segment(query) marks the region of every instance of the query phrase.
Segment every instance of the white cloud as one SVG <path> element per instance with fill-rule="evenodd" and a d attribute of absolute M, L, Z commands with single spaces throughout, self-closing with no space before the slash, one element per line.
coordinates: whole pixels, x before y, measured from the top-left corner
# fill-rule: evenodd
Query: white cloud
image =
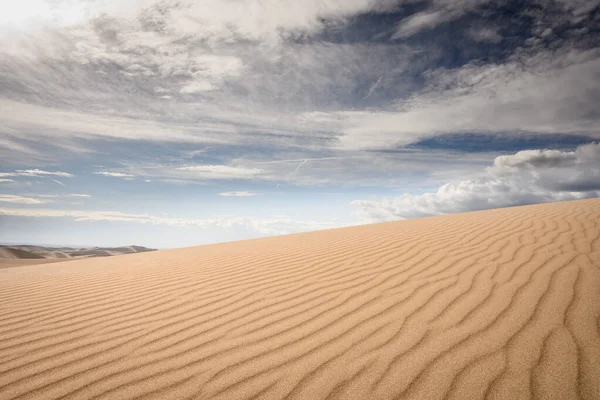
<path fill-rule="evenodd" d="M 479 42 L 498 43 L 502 41 L 503 37 L 498 33 L 499 27 L 482 26 L 480 27 L 474 27 L 468 30 L 468 34 L 471 38 Z"/>
<path fill-rule="evenodd" d="M 217 89 L 224 81 L 232 77 L 237 77 L 241 76 L 243 66 L 242 62 L 238 57 L 226 56 L 205 55 L 194 58 L 194 62 L 196 71 L 191 73 L 191 81 L 180 89 L 180 93 L 187 94 L 209 91 Z"/>
<path fill-rule="evenodd" d="M 36 195 L 36 197 L 47 198 L 51 198 L 70 197 L 90 198 L 93 196 L 86 194 L 39 194 L 41 195 Z"/>
<path fill-rule="evenodd" d="M 0 183 L 13 182 L 15 181 L 12 179 L 0 179 Z"/>
<path fill-rule="evenodd" d="M 241 166 L 213 165 L 195 165 L 191 166 L 187 166 L 176 168 L 180 171 L 190 171 L 190 177 L 206 179 L 250 179 L 260 174 L 264 170 L 257 168 L 248 168 Z"/>
<path fill-rule="evenodd" d="M 95 172 L 92 174 L 99 175 L 100 175 L 108 177 L 114 177 L 126 179 L 130 179 L 135 178 L 135 175 L 131 174 L 115 172 L 100 171 L 102 172 Z"/>
<path fill-rule="evenodd" d="M 94 3 L 80 5 L 87 15 L 75 29 L 51 25 L 50 31 L 18 33 L 3 50 L 10 63 L 5 80 L 21 82 L 25 90 L 0 100 L 0 123 L 14 135 L 26 131 L 48 140 L 57 136 L 95 138 L 103 137 L 181 142 L 232 144 L 289 144 L 301 147 L 336 147 L 346 150 L 385 148 L 411 143 L 428 136 L 468 131 L 499 133 L 526 131 L 544 133 L 577 133 L 600 137 L 594 106 L 599 88 L 600 52 L 569 48 L 568 44 L 551 50 L 517 49 L 509 60 L 496 64 L 474 64 L 451 70 L 425 71 L 426 88 L 405 99 L 417 87 L 386 87 L 413 75 L 413 54 L 425 51 L 421 47 L 392 51 L 384 45 L 313 42 L 298 44 L 293 40 L 315 34 L 358 13 L 394 9 L 398 4 L 366 0 L 285 2 L 251 0 L 232 3 L 212 0 L 198 4 L 190 1 L 135 4 L 123 1 L 126 12 Z M 437 0 L 426 10 L 401 21 L 398 28 L 401 36 L 437 25 L 471 10 L 486 1 L 472 0 L 457 2 Z M 385 92 L 402 96 L 377 107 L 353 107 L 356 93 L 368 101 Z M 474 28 L 473 34 L 488 42 L 498 42 L 498 31 L 486 26 Z M 110 78 L 89 86 L 89 68 L 110 70 Z M 61 101 L 41 103 L 25 93 L 51 92 Z M 59 79 L 53 66 L 71 63 L 74 74 Z M 256 132 L 276 134 L 263 140 Z M 374 82 L 361 88 L 357 82 Z"/>
<path fill-rule="evenodd" d="M 449 20 L 453 19 L 454 15 L 440 10 L 430 11 L 418 13 L 411 16 L 400 22 L 397 30 L 394 34 L 391 39 L 403 38 L 414 34 L 422 30 L 433 28 L 440 24 Z"/>
<path fill-rule="evenodd" d="M 118 138 L 138 140 L 215 143 L 231 143 L 231 136 L 223 138 L 219 135 L 235 133 L 235 129 L 230 124 L 201 121 L 193 124 L 174 122 L 170 123 L 158 122 L 145 115 L 141 118 L 111 116 L 94 114 L 24 103 L 0 98 L 0 121 L 5 128 L 17 132 L 29 130 L 38 137 L 47 139 L 76 137 L 93 138 Z"/>
<path fill-rule="evenodd" d="M 243 191 L 231 191 L 229 192 L 225 192 L 219 193 L 219 196 L 230 197 L 247 197 L 254 196 L 257 194 L 253 192 Z"/>
<path fill-rule="evenodd" d="M 300 2 L 292 1 L 262 0 L 251 0 L 239 2 L 225 2 L 217 0 L 206 0 L 201 3 L 193 2 L 181 2 L 182 6 L 176 9 L 172 9 L 166 23 L 170 23 L 175 32 L 181 35 L 190 34 L 202 39 L 215 41 L 254 40 L 278 40 L 282 36 L 308 34 L 320 31 L 324 26 L 324 19 L 339 21 L 361 12 L 390 10 L 396 7 L 394 1 L 356 0 L 307 0 Z"/>
<path fill-rule="evenodd" d="M 600 138 L 600 127 L 595 118 L 595 97 L 600 91 L 600 49 L 586 51 L 564 50 L 553 52 L 542 52 L 533 56 L 519 54 L 503 64 L 469 65 L 453 70 L 437 70 L 430 73 L 428 87 L 400 106 L 398 110 L 342 112 L 320 115 L 320 120 L 327 119 L 344 135 L 339 138 L 341 146 L 348 149 L 370 149 L 391 148 L 412 143 L 430 136 L 462 132 L 476 132 L 508 135 L 512 132 L 521 131 L 548 134 L 585 134 Z"/>
<path fill-rule="evenodd" d="M 50 209 L 34 209 L 0 208 L 0 215 L 7 215 L 23 217 L 71 218 L 77 221 L 105 221 L 165 225 L 179 227 L 222 228 L 226 229 L 241 228 L 264 235 L 275 235 L 334 228 L 343 226 L 337 222 L 324 222 L 297 220 L 283 216 L 267 218 L 241 217 L 219 217 L 200 219 L 185 219 L 154 216 L 146 214 L 131 214 L 119 212 L 107 211 L 54 210 Z"/>
<path fill-rule="evenodd" d="M 448 0 L 435 0 L 428 10 L 414 14 L 400 21 L 394 34 L 391 39 L 405 38 L 413 35 L 421 31 L 435 28 L 442 24 L 455 19 L 474 9 L 482 4 L 489 3 L 489 0 L 464 0 L 460 1 Z"/>
<path fill-rule="evenodd" d="M 70 178 L 75 175 L 69 173 L 57 171 L 46 171 L 38 169 L 29 169 L 27 170 L 17 170 L 13 172 L 4 173 L 0 173 L 0 176 L 6 177 L 9 176 L 14 176 L 12 177 L 18 176 L 35 177 L 54 176 Z"/>
<path fill-rule="evenodd" d="M 29 170 L 17 170 L 16 173 L 22 176 L 32 176 L 36 177 L 43 176 L 52 176 L 65 177 L 69 178 L 75 176 L 72 174 L 64 172 L 52 171 L 47 171 L 36 169 L 31 169 Z"/>
<path fill-rule="evenodd" d="M 26 197 L 15 195 L 2 194 L 1 196 L 0 194 L 0 202 L 4 202 L 20 204 L 41 204 L 48 203 L 51 201 L 49 200 L 36 199 L 34 198 Z"/>
<path fill-rule="evenodd" d="M 443 185 L 436 192 L 417 195 L 405 194 L 401 196 L 379 200 L 357 200 L 352 202 L 358 214 L 370 221 L 379 221 L 436 215 L 510 206 L 596 197 L 600 197 L 600 144 L 581 145 L 573 152 L 566 152 L 551 150 L 522 151 L 512 155 L 496 157 L 493 166 L 487 168 L 483 177 Z"/>

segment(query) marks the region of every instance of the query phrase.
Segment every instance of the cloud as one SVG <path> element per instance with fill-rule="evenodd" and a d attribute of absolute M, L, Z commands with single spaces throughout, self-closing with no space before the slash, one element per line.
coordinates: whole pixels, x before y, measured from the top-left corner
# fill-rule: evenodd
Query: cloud
<path fill-rule="evenodd" d="M 489 4 L 490 0 L 466 0 L 460 1 L 434 0 L 431 6 L 426 10 L 409 16 L 400 21 L 394 34 L 392 35 L 391 40 L 409 37 L 418 33 L 424 30 L 434 29 L 443 24 L 458 18 L 484 4 Z"/>
<path fill-rule="evenodd" d="M 27 170 L 17 170 L 13 172 L 4 173 L 0 173 L 0 176 L 5 177 L 11 176 L 15 177 L 18 176 L 35 177 L 54 176 L 70 178 L 75 175 L 69 173 L 57 171 L 46 171 L 38 169 L 29 169 Z"/>
<path fill-rule="evenodd" d="M 13 182 L 15 181 L 12 179 L 6 179 L 2 178 L 1 180 L 0 178 L 0 183 Z"/>
<path fill-rule="evenodd" d="M 47 171 L 36 169 L 32 169 L 28 170 L 17 170 L 16 173 L 21 176 L 31 176 L 35 177 L 44 176 L 54 176 L 70 178 L 74 176 L 73 174 L 68 173 L 64 172 L 52 171 Z"/>
<path fill-rule="evenodd" d="M 178 227 L 222 228 L 224 229 L 241 228 L 264 235 L 275 235 L 334 228 L 343 226 L 339 223 L 334 221 L 330 222 L 324 222 L 297 220 L 284 216 L 280 216 L 268 218 L 240 217 L 220 217 L 201 219 L 184 219 L 154 216 L 146 214 L 134 214 L 110 211 L 91 211 L 69 210 L 37 209 L 0 208 L 0 215 L 37 218 L 71 218 L 77 221 L 103 221 L 137 223 Z"/>
<path fill-rule="evenodd" d="M 213 165 L 193 165 L 191 166 L 185 166 L 177 168 L 177 170 L 190 172 L 189 176 L 194 178 L 211 179 L 250 179 L 258 175 L 264 171 L 258 168 L 248 168 L 241 166 Z"/>
<path fill-rule="evenodd" d="M 408 16 L 399 22 L 391 39 L 400 39 L 412 36 L 424 31 L 437 28 L 446 23 L 457 20 L 467 14 L 474 13 L 479 20 L 483 20 L 494 6 L 499 7 L 506 6 L 501 2 L 496 2 L 489 0 L 432 0 L 427 9 Z M 550 23 L 564 28 L 569 23 L 579 23 L 590 13 L 600 5 L 600 1 L 596 0 L 538 0 L 532 4 L 544 10 L 541 16 L 531 7 L 523 13 L 531 17 L 539 17 L 538 24 L 548 23 L 544 17 L 549 17 Z M 497 42 L 499 38 L 497 34 L 487 30 L 472 32 L 478 40 L 490 42 Z M 547 27 L 537 26 L 543 31 Z M 515 12 L 514 8 L 508 12 Z"/>
<path fill-rule="evenodd" d="M 260 160 L 277 159 L 284 148 L 300 161 L 322 155 L 353 156 L 373 150 L 394 150 L 433 137 L 469 132 L 517 138 L 522 132 L 600 137 L 598 115 L 600 55 L 596 31 L 583 32 L 569 21 L 593 16 L 587 2 L 539 2 L 540 8 L 479 0 L 411 2 L 356 0 L 310 0 L 300 3 L 251 0 L 230 2 L 216 1 L 107 1 L 99 2 L 78 1 L 43 3 L 51 11 L 33 12 L 40 24 L 28 23 L 16 28 L 1 27 L 0 41 L 0 87 L 0 156 L 35 151 L 32 157 L 57 156 L 56 143 L 78 144 L 125 159 L 135 165 L 148 161 L 147 148 L 166 158 L 156 162 L 173 169 L 183 161 L 170 151 L 182 144 L 213 146 L 204 159 L 211 164 L 261 169 L 260 174 L 237 171 L 179 170 L 163 178 L 184 179 L 267 179 L 309 183 L 351 182 L 357 168 L 345 162 L 346 172 L 332 171 L 310 162 L 300 167 L 301 173 L 275 168 L 237 161 L 249 147 Z M 372 155 L 368 167 L 380 162 Z M 79 157 L 74 149 L 62 153 Z M 448 31 L 425 32 L 442 27 Z M 143 177 L 155 177 L 127 169 Z M 378 13 L 391 13 L 381 19 Z M 395 40 L 385 40 L 395 33 Z"/>
<path fill-rule="evenodd" d="M 417 195 L 405 194 L 401 196 L 379 200 L 358 200 L 351 202 L 358 214 L 370 221 L 380 221 L 418 217 L 539 203 L 580 199 L 600 196 L 600 144 L 593 143 L 580 146 L 574 152 L 564 151 L 544 150 L 522 151 L 512 155 L 497 157 L 491 167 L 486 168 L 485 174 L 481 177 L 443 185 L 436 192 Z"/>
<path fill-rule="evenodd" d="M 397 30 L 391 38 L 392 40 L 405 37 L 410 36 L 424 29 L 428 29 L 433 28 L 444 22 L 448 21 L 454 17 L 453 13 L 451 14 L 439 10 L 434 11 L 430 11 L 418 13 L 407 18 L 400 23 Z"/>
<path fill-rule="evenodd" d="M 110 172 L 103 171 L 99 172 L 95 172 L 92 174 L 99 175 L 100 175 L 108 177 L 114 177 L 127 179 L 128 178 L 134 178 L 136 175 L 124 173 L 114 172 Z"/>
<path fill-rule="evenodd" d="M 486 43 L 498 43 L 502 41 L 503 37 L 498 32 L 499 27 L 482 26 L 480 27 L 475 27 L 471 28 L 467 31 L 469 36 L 474 40 L 478 42 Z"/>
<path fill-rule="evenodd" d="M 245 191 L 233 191 L 229 192 L 225 192 L 219 193 L 219 196 L 230 197 L 247 197 L 254 196 L 257 194 L 256 193 Z"/>
<path fill-rule="evenodd" d="M 520 32 L 503 32 L 492 23 L 501 4 L 483 0 L 450 1 L 436 0 L 424 3 L 411 15 L 406 2 L 361 0 L 308 0 L 300 4 L 253 0 L 230 2 L 211 0 L 201 2 L 169 1 L 84 2 L 59 2 L 46 6 L 53 11 L 40 13 L 43 23 L 8 31 L 0 48 L 3 63 L 0 79 L 4 83 L 0 103 L 0 134 L 8 145 L 25 132 L 51 143 L 55 138 L 118 139 L 259 146 L 354 150 L 393 148 L 435 135 L 469 131 L 502 134 L 517 131 L 544 133 L 579 133 L 600 137 L 596 112 L 600 55 L 595 51 L 592 31 L 576 35 L 569 21 L 593 11 L 588 2 L 540 2 L 541 12 L 529 8 L 511 10 Z M 390 35 L 389 26 L 381 26 L 381 32 L 356 32 L 358 17 L 390 12 L 401 16 L 393 41 L 372 40 L 376 33 Z M 444 46 L 447 35 L 413 43 L 408 38 L 470 14 L 463 31 L 452 25 L 453 46 Z M 500 57 L 485 57 L 472 40 L 491 45 L 510 39 Z M 546 44 L 543 34 L 555 24 L 569 31 L 570 38 Z M 473 14 L 485 22 L 472 23 Z"/>
<path fill-rule="evenodd" d="M 47 198 L 51 198 L 70 197 L 90 198 L 92 197 L 92 196 L 88 194 L 39 194 L 41 195 L 36 195 L 36 197 Z"/>
<path fill-rule="evenodd" d="M 45 200 L 26 197 L 15 195 L 2 194 L 1 196 L 0 194 L 0 202 L 14 203 L 21 204 L 42 204 L 50 202 L 50 200 Z"/>
<path fill-rule="evenodd" d="M 584 134 L 600 138 L 600 126 L 597 122 L 595 102 L 600 92 L 600 49 L 583 51 L 562 49 L 557 51 L 541 52 L 534 55 L 517 55 L 502 64 L 469 64 L 457 69 L 438 69 L 430 72 L 428 86 L 394 111 L 363 111 L 322 114 L 321 119 L 329 118 L 343 134 L 339 139 L 341 145 L 348 149 L 387 149 L 412 143 L 431 136 L 461 132 L 475 132 L 509 135 L 513 132 L 531 132 L 541 134 Z"/>

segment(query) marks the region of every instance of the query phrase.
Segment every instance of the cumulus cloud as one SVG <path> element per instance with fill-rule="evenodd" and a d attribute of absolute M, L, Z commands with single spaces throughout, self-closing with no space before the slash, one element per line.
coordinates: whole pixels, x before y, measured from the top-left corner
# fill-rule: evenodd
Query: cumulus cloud
<path fill-rule="evenodd" d="M 427 216 L 520 205 L 596 197 L 600 197 L 600 144 L 593 143 L 578 147 L 575 151 L 535 150 L 519 152 L 515 154 L 497 157 L 492 166 L 487 168 L 484 176 L 443 185 L 436 192 L 417 195 L 407 194 L 397 197 L 378 200 L 358 200 L 351 202 L 358 214 L 370 221 L 380 221 Z"/>
<path fill-rule="evenodd" d="M 1 195 L 0 196 L 0 202 L 12 203 L 21 204 L 42 204 L 50 202 L 50 200 L 46 200 L 27 197 L 20 196 L 18 195 L 13 195 L 3 194 Z"/>
<path fill-rule="evenodd" d="M 100 175 L 108 177 L 125 178 L 123 179 L 134 178 L 135 176 L 136 175 L 126 173 L 112 172 L 103 171 L 99 172 L 95 172 L 92 174 L 99 175 Z"/>
<path fill-rule="evenodd" d="M 264 170 L 257 168 L 249 168 L 241 166 L 213 165 L 193 165 L 191 166 L 183 166 L 176 169 L 180 171 L 186 171 L 190 173 L 190 177 L 206 179 L 250 179 L 260 174 Z"/>
<path fill-rule="evenodd" d="M 254 196 L 257 194 L 253 192 L 243 191 L 231 191 L 229 192 L 225 192 L 219 193 L 219 196 L 230 197 L 247 197 Z"/>
<path fill-rule="evenodd" d="M 275 235 L 334 228 L 343 226 L 337 222 L 324 222 L 297 220 L 284 216 L 280 216 L 268 218 L 240 217 L 220 217 L 201 219 L 191 219 L 171 218 L 164 216 L 156 216 L 145 214 L 134 214 L 110 211 L 90 211 L 70 210 L 36 209 L 0 208 L 0 215 L 41 218 L 70 218 L 76 221 L 102 221 L 123 222 L 171 226 L 176 227 L 225 228 L 223 229 L 241 228 L 264 235 Z"/>

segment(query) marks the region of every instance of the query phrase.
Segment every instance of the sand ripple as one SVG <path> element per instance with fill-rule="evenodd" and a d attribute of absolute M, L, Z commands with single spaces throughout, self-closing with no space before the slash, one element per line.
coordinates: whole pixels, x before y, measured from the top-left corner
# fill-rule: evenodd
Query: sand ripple
<path fill-rule="evenodd" d="M 182 249 L 0 270 L 0 399 L 516 399 L 600 399 L 600 200 L 582 200 L 397 222 Z"/>

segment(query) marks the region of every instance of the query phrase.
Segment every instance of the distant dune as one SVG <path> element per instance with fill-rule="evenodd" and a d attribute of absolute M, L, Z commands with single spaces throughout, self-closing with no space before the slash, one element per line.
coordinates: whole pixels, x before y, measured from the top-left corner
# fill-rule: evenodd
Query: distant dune
<path fill-rule="evenodd" d="M 36 254 L 29 251 L 23 250 L 19 248 L 11 247 L 0 247 L 0 258 L 5 259 L 41 259 L 46 258 L 41 255 Z"/>
<path fill-rule="evenodd" d="M 4 246 L 0 245 L 0 268 L 7 267 L 49 263 L 61 261 L 68 259 L 91 257 L 101 257 L 146 252 L 156 250 L 140 246 L 127 246 L 112 248 L 102 248 L 98 247 L 84 248 L 58 247 L 60 248 L 28 245 L 18 245 Z"/>
<path fill-rule="evenodd" d="M 0 399 L 531 399 L 600 399 L 600 199 L 596 199 L 475 212 L 164 251 L 0 270 Z"/>

